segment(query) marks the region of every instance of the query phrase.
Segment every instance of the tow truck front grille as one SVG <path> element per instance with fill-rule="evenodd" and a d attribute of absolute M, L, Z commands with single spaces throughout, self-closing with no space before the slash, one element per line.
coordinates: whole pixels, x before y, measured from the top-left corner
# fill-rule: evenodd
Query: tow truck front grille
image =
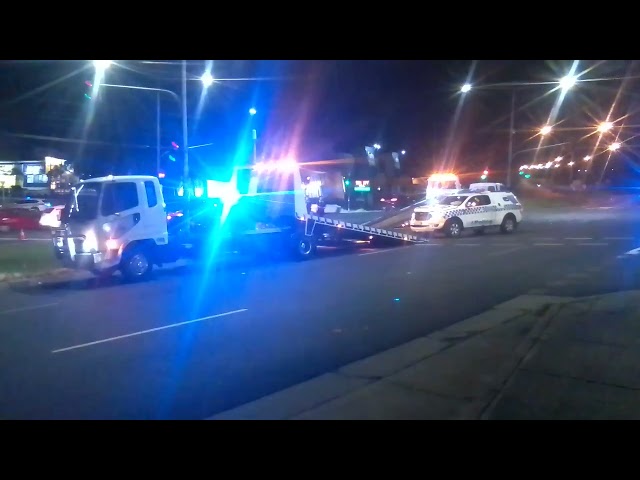
<path fill-rule="evenodd" d="M 415 220 L 418 221 L 426 221 L 430 219 L 431 218 L 431 214 L 430 213 L 422 212 L 416 212 L 414 213 L 415 217 Z"/>

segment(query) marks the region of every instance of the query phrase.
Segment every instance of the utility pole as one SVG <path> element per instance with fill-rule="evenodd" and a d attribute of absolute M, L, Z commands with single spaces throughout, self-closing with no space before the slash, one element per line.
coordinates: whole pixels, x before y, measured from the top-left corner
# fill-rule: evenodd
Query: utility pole
<path fill-rule="evenodd" d="M 508 189 L 511 187 L 511 176 L 513 156 L 513 147 L 515 132 L 514 126 L 515 120 L 515 109 L 516 93 L 515 89 L 512 91 L 510 120 L 509 135 L 508 160 L 506 185 Z"/>
<path fill-rule="evenodd" d="M 160 92 L 156 92 L 157 107 L 156 112 L 157 117 L 156 126 L 156 167 L 156 175 L 159 175 L 161 168 L 161 111 L 160 96 Z"/>
<path fill-rule="evenodd" d="M 187 106 L 187 60 L 182 60 L 182 119 L 183 141 L 183 156 L 184 160 L 183 169 L 184 183 L 188 182 L 189 176 L 188 149 L 188 139 Z"/>

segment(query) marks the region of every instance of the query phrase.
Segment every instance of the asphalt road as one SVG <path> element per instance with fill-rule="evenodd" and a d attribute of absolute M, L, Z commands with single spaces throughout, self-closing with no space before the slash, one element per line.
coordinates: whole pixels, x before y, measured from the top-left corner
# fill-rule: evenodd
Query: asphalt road
<path fill-rule="evenodd" d="M 531 212 L 517 233 L 508 236 L 492 233 L 453 240 L 436 238 L 427 244 L 396 248 L 353 251 L 328 251 L 312 261 L 209 269 L 207 274 L 187 269 L 159 272 L 150 282 L 126 285 L 117 278 L 102 282 L 78 282 L 39 286 L 17 286 L 0 290 L 0 418 L 57 419 L 202 419 L 472 316 L 523 293 L 582 295 L 638 286 L 638 256 L 624 253 L 640 246 L 640 213 L 610 209 L 575 210 Z"/>

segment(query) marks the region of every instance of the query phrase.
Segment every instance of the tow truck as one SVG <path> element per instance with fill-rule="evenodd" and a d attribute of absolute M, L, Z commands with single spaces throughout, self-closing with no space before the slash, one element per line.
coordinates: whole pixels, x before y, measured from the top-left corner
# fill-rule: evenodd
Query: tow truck
<path fill-rule="evenodd" d="M 53 246 L 56 257 L 67 267 L 88 270 L 99 276 L 110 275 L 119 270 L 129 280 L 146 278 L 155 266 L 160 266 L 184 259 L 209 262 L 219 254 L 230 251 L 259 255 L 286 254 L 302 260 L 315 256 L 318 246 L 350 242 L 365 245 L 397 245 L 423 242 L 422 238 L 402 232 L 386 230 L 310 214 L 307 208 L 299 165 L 291 160 L 256 164 L 250 168 L 247 194 L 240 194 L 238 188 L 239 168 L 235 169 L 228 189 L 213 209 L 193 222 L 193 216 L 167 211 L 162 188 L 158 178 L 153 176 L 110 176 L 83 180 L 74 187 L 64 211 L 61 228 L 53 231 Z"/>

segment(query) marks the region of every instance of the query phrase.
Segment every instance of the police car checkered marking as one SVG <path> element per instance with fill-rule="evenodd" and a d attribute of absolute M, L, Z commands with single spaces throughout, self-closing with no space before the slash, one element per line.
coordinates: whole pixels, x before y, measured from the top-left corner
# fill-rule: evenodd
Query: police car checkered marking
<path fill-rule="evenodd" d="M 489 213 L 502 211 L 515 210 L 521 210 L 523 206 L 519 205 L 507 205 L 500 207 L 493 205 L 489 205 L 487 206 L 479 206 L 460 209 L 453 210 L 445 212 L 443 216 L 444 219 L 448 219 L 453 217 L 460 216 L 470 215 L 484 213 Z"/>

